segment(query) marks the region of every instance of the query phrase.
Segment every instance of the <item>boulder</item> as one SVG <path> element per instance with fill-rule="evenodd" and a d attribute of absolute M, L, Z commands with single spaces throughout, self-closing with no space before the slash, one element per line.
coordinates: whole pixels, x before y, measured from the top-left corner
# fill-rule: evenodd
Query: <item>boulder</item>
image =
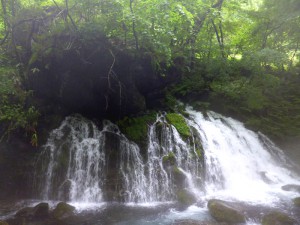
<path fill-rule="evenodd" d="M 186 179 L 186 175 L 176 166 L 173 166 L 171 171 L 172 175 L 172 178 L 174 183 L 177 187 L 182 189 L 183 187 L 184 189 L 184 184 Z"/>
<path fill-rule="evenodd" d="M 30 219 L 36 219 L 47 218 L 49 215 L 49 204 L 47 203 L 40 203 L 33 207 L 26 207 L 19 210 L 15 215 L 16 218 L 21 218 Z"/>
<path fill-rule="evenodd" d="M 185 189 L 180 189 L 182 190 L 178 190 L 176 194 L 177 194 L 177 198 L 179 202 L 185 205 L 191 205 L 195 203 L 197 202 L 195 201 L 197 201 L 195 197 L 192 193 Z"/>
<path fill-rule="evenodd" d="M 300 197 L 296 197 L 298 198 L 294 198 L 293 201 L 295 206 L 300 207 Z"/>
<path fill-rule="evenodd" d="M 34 218 L 44 218 L 49 216 L 49 204 L 47 203 L 40 203 L 34 207 L 33 210 L 33 214 Z"/>
<path fill-rule="evenodd" d="M 0 220 L 0 225 L 9 225 L 7 222 L 3 221 Z"/>
<path fill-rule="evenodd" d="M 299 192 L 300 194 L 300 185 L 293 184 L 290 184 L 282 186 L 282 190 L 295 192 Z"/>
<path fill-rule="evenodd" d="M 280 212 L 276 211 L 272 212 L 271 212 L 265 215 L 264 216 L 262 220 L 262 225 L 296 225 L 296 221 L 288 215 L 285 213 Z"/>
<path fill-rule="evenodd" d="M 208 205 L 209 211 L 212 217 L 219 222 L 223 222 L 231 224 L 245 223 L 245 217 L 242 212 L 240 212 L 235 206 L 234 208 L 234 203 L 230 202 L 222 201 L 223 200 L 211 199 L 213 200 L 209 200 Z"/>
<path fill-rule="evenodd" d="M 75 207 L 72 206 L 64 202 L 60 202 L 56 207 L 53 212 L 53 217 L 56 219 L 65 219 L 74 215 Z"/>
<path fill-rule="evenodd" d="M 220 223 L 208 221 L 201 221 L 186 219 L 182 220 L 177 220 L 171 225 L 227 225 L 227 223 Z"/>

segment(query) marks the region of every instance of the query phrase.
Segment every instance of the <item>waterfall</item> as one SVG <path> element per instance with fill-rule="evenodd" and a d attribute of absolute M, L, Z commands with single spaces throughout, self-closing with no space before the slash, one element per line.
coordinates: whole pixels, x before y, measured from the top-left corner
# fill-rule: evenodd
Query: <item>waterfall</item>
<path fill-rule="evenodd" d="M 156 122 L 149 128 L 147 156 L 148 161 L 147 162 L 149 182 L 149 201 L 159 201 L 174 200 L 176 195 L 176 188 L 182 185 L 189 189 L 189 183 L 183 184 L 178 184 L 178 180 L 175 175 L 183 176 L 185 181 L 189 175 L 195 179 L 190 180 L 190 184 L 196 182 L 196 180 L 201 178 L 201 172 L 200 168 L 201 166 L 200 157 L 196 152 L 194 144 L 182 139 L 182 138 L 174 126 L 168 124 L 164 116 L 160 114 L 157 118 Z"/>
<path fill-rule="evenodd" d="M 200 135 L 205 153 L 205 191 L 208 196 L 219 196 L 227 198 L 264 203 L 277 201 L 279 196 L 284 194 L 281 189 L 281 186 L 288 183 L 299 183 L 292 172 L 286 169 L 291 164 L 280 149 L 275 146 L 273 142 L 263 135 L 246 129 L 242 123 L 230 118 L 225 117 L 213 112 L 208 112 L 206 116 L 191 109 L 187 109 L 191 117 L 190 123 L 197 131 Z"/>
<path fill-rule="evenodd" d="M 128 166 L 129 159 L 125 161 L 121 160 L 121 169 L 126 186 L 126 191 L 130 197 L 126 199 L 129 202 L 140 202 L 144 203 L 149 202 L 158 202 L 173 201 L 177 199 L 176 192 L 181 188 L 189 188 L 189 183 L 194 185 L 194 181 L 201 176 L 200 163 L 200 157 L 195 152 L 195 146 L 183 140 L 175 127 L 167 123 L 164 115 L 158 115 L 156 121 L 148 128 L 148 143 L 144 162 L 140 157 L 137 145 L 131 152 L 125 150 L 122 154 L 124 159 L 125 157 L 130 158 L 133 165 Z M 181 184 L 179 179 L 186 180 L 188 176 L 193 178 L 188 182 Z M 128 170 L 125 174 L 123 165 L 127 165 Z M 194 188 L 192 191 L 196 192 Z"/>
<path fill-rule="evenodd" d="M 249 201 L 271 202 L 276 201 L 284 194 L 281 190 L 282 185 L 299 183 L 295 177 L 287 168 L 290 164 L 280 149 L 275 146 L 266 136 L 246 129 L 243 124 L 231 118 L 225 117 L 213 112 L 201 113 L 187 107 L 188 116 L 185 120 L 190 129 L 191 137 L 182 137 L 175 127 L 168 122 L 164 114 L 157 115 L 156 121 L 149 125 L 148 132 L 147 145 L 142 148 L 124 136 L 116 125 L 108 121 L 104 121 L 101 129 L 92 122 L 78 115 L 67 117 L 58 128 L 51 132 L 47 142 L 43 147 L 43 151 L 37 161 L 36 182 L 43 199 L 83 202 L 97 202 L 112 201 L 141 203 L 175 201 L 180 199 L 183 193 L 191 195 L 196 199 L 215 197 L 228 198 Z"/>
<path fill-rule="evenodd" d="M 60 127 L 52 131 L 41 155 L 39 156 L 37 169 L 41 177 L 39 183 L 42 189 L 42 197 L 45 199 L 83 201 L 102 201 L 102 192 L 101 187 L 106 175 L 103 173 L 105 164 L 105 154 L 103 149 L 105 138 L 102 132 L 97 129 L 94 123 L 85 119 L 77 115 L 76 116 L 68 117 L 64 120 Z"/>

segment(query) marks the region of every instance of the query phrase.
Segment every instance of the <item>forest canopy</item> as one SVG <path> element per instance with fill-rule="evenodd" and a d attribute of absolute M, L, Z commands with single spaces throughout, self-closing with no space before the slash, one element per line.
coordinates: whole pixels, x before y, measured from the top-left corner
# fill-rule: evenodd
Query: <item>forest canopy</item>
<path fill-rule="evenodd" d="M 35 77 L 52 70 L 54 60 L 63 60 L 67 52 L 73 52 L 81 56 L 82 60 L 88 63 L 89 57 L 83 54 L 85 46 L 94 46 L 95 49 L 105 41 L 119 51 L 125 52 L 135 59 L 150 59 L 153 70 L 161 77 L 172 76 L 172 68 L 176 68 L 180 76 L 173 82 L 163 87 L 166 109 L 175 110 L 174 105 L 175 99 L 198 102 L 197 104 L 241 118 L 246 124 L 254 129 L 261 130 L 275 137 L 282 136 L 300 136 L 300 130 L 300 76 L 299 50 L 300 34 L 300 1 L 294 0 L 127 0 L 1 0 L 0 33 L 0 62 L 1 66 L 0 107 L 0 122 L 5 124 L 0 131 L 5 134 L 16 129 L 25 129 L 32 137 L 36 137 L 36 128 L 41 109 L 30 99 L 39 94 L 31 90 Z M 104 97 L 104 108 L 108 108 L 108 99 L 112 98 L 110 78 L 118 79 L 119 89 L 118 93 L 120 108 L 122 99 L 121 86 L 125 83 L 112 71 L 117 54 L 110 46 L 105 53 L 114 60 L 108 67 L 106 92 L 101 93 Z M 134 99 L 146 98 L 147 106 L 147 95 L 142 93 Z M 65 76 L 60 83 L 60 92 L 64 88 Z"/>

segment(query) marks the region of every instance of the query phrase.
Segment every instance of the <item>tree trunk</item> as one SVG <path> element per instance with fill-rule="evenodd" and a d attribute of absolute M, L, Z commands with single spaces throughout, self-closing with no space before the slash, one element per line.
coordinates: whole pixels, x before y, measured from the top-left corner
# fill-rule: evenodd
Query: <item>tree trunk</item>
<path fill-rule="evenodd" d="M 190 66 L 192 70 L 194 68 L 195 60 L 195 55 L 196 47 L 195 45 L 197 37 L 201 30 L 204 24 L 206 18 L 209 14 L 210 13 L 212 8 L 222 9 L 221 8 L 224 1 L 225 0 L 218 0 L 215 4 L 211 5 L 213 6 L 207 10 L 202 16 L 198 16 L 195 22 L 191 36 L 189 42 L 191 46 L 190 62 Z"/>
<path fill-rule="evenodd" d="M 136 50 L 139 50 L 138 35 L 137 37 L 136 27 L 135 18 L 133 8 L 133 1 L 135 0 L 130 0 L 130 9 L 132 16 L 132 29 L 135 41 L 135 46 Z"/>

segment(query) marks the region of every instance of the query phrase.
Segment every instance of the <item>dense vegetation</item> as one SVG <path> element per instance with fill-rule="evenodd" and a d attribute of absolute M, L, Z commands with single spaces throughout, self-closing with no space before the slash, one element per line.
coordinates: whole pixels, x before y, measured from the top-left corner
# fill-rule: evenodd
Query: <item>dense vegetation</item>
<path fill-rule="evenodd" d="M 300 132 L 300 66 L 299 62 L 300 22 L 300 2 L 296 0 L 164 0 L 85 0 L 1 0 L 0 11 L 0 78 L 0 107 L 1 137 L 7 137 L 12 130 L 23 132 L 30 135 L 33 146 L 37 144 L 37 135 L 36 130 L 40 116 L 54 111 L 45 106 L 51 103 L 69 108 L 63 113 L 78 112 L 87 112 L 93 116 L 97 114 L 104 117 L 119 110 L 114 116 L 119 119 L 126 115 L 136 114 L 149 108 L 158 107 L 171 111 L 176 109 L 176 98 L 199 107 L 203 110 L 212 109 L 238 117 L 251 127 L 262 131 L 274 137 L 299 136 Z M 134 134 L 134 138 L 140 138 Z"/>

